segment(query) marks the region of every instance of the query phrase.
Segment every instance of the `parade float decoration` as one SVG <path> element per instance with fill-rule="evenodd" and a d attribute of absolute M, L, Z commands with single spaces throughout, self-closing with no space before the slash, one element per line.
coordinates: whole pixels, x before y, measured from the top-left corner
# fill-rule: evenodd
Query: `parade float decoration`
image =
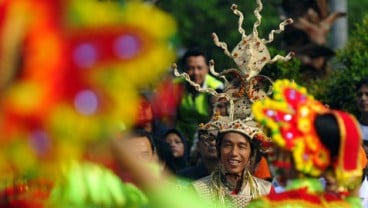
<path fill-rule="evenodd" d="M 120 128 L 130 128 L 137 114 L 139 101 L 139 90 L 146 85 L 155 83 L 175 58 L 175 47 L 172 43 L 176 33 L 176 25 L 173 18 L 150 3 L 139 1 L 98 1 L 70 0 L 66 1 L 30 0 L 18 0 L 16 1 L 1 1 L 0 6 L 2 13 L 0 20 L 0 56 L 1 60 L 0 99 L 0 165 L 2 190 L 19 186 L 14 181 L 21 181 L 40 177 L 45 180 L 67 178 L 60 167 L 71 161 L 83 162 L 87 143 L 110 138 Z M 16 195 L 10 195 L 8 199 L 18 200 Z M 38 183 L 33 187 L 45 187 Z"/>

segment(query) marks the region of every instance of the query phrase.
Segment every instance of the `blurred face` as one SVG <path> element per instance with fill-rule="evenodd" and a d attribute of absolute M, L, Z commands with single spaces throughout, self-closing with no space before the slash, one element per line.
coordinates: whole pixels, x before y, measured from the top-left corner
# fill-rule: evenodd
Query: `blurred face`
<path fill-rule="evenodd" d="M 152 108 L 150 104 L 147 102 L 143 102 L 139 105 L 138 110 L 138 112 L 136 124 L 137 122 L 138 126 L 141 126 L 145 131 L 149 132 L 152 132 L 152 122 L 151 124 L 153 117 Z"/>
<path fill-rule="evenodd" d="M 206 74 L 208 73 L 208 67 L 206 63 L 205 58 L 202 56 L 191 56 L 187 58 L 186 65 L 186 71 L 189 75 L 191 79 L 192 80 L 196 83 L 198 84 L 202 84 L 204 82 Z"/>
<path fill-rule="evenodd" d="M 336 180 L 334 175 L 331 173 L 329 172 L 324 175 L 324 176 L 326 183 L 325 190 L 329 192 L 338 192 L 338 184 Z"/>
<path fill-rule="evenodd" d="M 251 151 L 251 147 L 249 142 L 247 138 L 241 134 L 233 132 L 230 132 L 225 134 L 222 142 L 220 148 L 220 161 L 223 166 L 228 173 L 233 174 L 241 175 L 244 170 L 249 164 Z"/>
<path fill-rule="evenodd" d="M 203 158 L 212 159 L 217 159 L 216 143 L 216 139 L 218 132 L 216 131 L 208 131 L 204 133 L 202 133 L 200 134 L 199 139 L 198 146 L 200 153 Z"/>
<path fill-rule="evenodd" d="M 130 154 L 131 154 L 136 158 L 139 160 L 150 161 L 152 161 L 154 157 L 154 153 L 153 152 L 149 141 L 148 138 L 144 137 L 135 137 L 137 138 L 133 138 L 127 139 L 125 145 L 131 148 L 127 148 Z"/>
<path fill-rule="evenodd" d="M 216 112 L 220 113 L 218 114 L 222 116 L 226 116 L 228 115 L 227 110 L 227 103 L 225 102 L 219 102 L 215 103 L 215 112 Z"/>
<path fill-rule="evenodd" d="M 177 158 L 178 157 L 183 157 L 184 155 L 184 148 L 185 148 L 183 143 L 178 135 L 174 133 L 171 133 L 166 136 L 165 140 L 170 146 L 173 156 Z"/>
<path fill-rule="evenodd" d="M 357 92 L 357 96 L 356 97 L 357 101 L 357 105 L 360 112 L 363 113 L 368 113 L 368 87 L 367 85 L 363 85 Z"/>

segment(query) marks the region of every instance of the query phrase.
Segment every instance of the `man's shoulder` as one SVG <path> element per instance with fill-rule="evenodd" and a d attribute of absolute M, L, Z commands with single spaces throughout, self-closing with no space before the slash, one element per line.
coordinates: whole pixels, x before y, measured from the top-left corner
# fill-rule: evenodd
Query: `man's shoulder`
<path fill-rule="evenodd" d="M 223 84 L 222 82 L 211 75 L 209 74 L 207 74 L 206 77 L 206 83 L 209 88 L 216 89 L 223 89 Z"/>
<path fill-rule="evenodd" d="M 265 185 L 272 185 L 272 183 L 268 181 L 261 178 L 260 178 L 253 176 L 254 180 L 255 180 L 259 183 Z"/>
<path fill-rule="evenodd" d="M 270 193 L 272 187 L 272 183 L 266 180 L 252 176 L 257 185 L 259 190 L 261 194 L 262 195 L 266 195 Z"/>
<path fill-rule="evenodd" d="M 196 166 L 190 166 L 192 167 L 188 167 L 183 169 L 178 172 L 178 173 L 180 176 L 184 176 L 185 177 L 190 175 L 195 172 L 196 168 Z"/>
<path fill-rule="evenodd" d="M 206 186 L 210 186 L 211 180 L 211 175 L 209 175 L 204 177 L 203 177 L 192 182 L 193 186 L 198 187 Z"/>
<path fill-rule="evenodd" d="M 181 177 L 187 178 L 189 179 L 196 180 L 209 175 L 208 171 L 204 168 L 206 167 L 201 165 L 195 165 L 197 166 L 188 167 L 178 172 L 178 175 Z"/>

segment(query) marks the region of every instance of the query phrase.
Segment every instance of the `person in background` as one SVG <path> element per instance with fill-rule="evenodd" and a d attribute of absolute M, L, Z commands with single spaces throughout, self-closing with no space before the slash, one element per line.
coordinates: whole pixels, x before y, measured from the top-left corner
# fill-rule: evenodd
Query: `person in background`
<path fill-rule="evenodd" d="M 120 153 L 119 149 L 124 147 L 122 147 L 119 142 L 124 142 L 124 145 L 129 145 L 128 152 L 126 152 L 133 156 L 137 162 L 140 162 L 148 165 L 157 162 L 156 148 L 155 147 L 154 141 L 150 133 L 147 132 L 140 129 L 133 129 L 130 131 L 121 133 L 114 138 L 115 144 L 112 148 L 112 154 L 116 161 L 120 156 L 116 154 Z M 123 181 L 130 182 L 134 182 L 131 175 L 128 174 L 125 170 L 124 164 L 120 163 L 119 167 L 115 167 L 117 175 L 121 177 Z"/>
<path fill-rule="evenodd" d="M 216 138 L 218 131 L 212 130 L 214 131 L 201 130 L 197 133 L 199 133 L 199 140 L 197 143 L 197 148 L 199 152 L 200 156 L 200 160 L 195 166 L 189 167 L 178 172 L 178 176 L 191 180 L 196 180 L 209 175 L 216 168 L 218 161 L 217 157 L 216 144 Z"/>
<path fill-rule="evenodd" d="M 211 117 L 211 111 L 210 107 L 211 101 L 211 95 L 199 92 L 182 78 L 174 79 L 174 84 L 179 85 L 180 93 L 177 93 L 180 97 L 176 111 L 175 126 L 188 139 L 191 147 L 194 134 L 199 124 L 208 122 Z M 209 68 L 206 55 L 200 50 L 193 49 L 186 52 L 183 57 L 184 72 L 188 74 L 191 80 L 203 88 L 211 88 L 217 90 L 221 90 L 223 87 L 223 83 L 209 74 Z"/>
<path fill-rule="evenodd" d="M 141 98 L 138 104 L 137 114 L 136 115 L 132 128 L 140 131 L 144 131 L 150 134 L 154 140 L 159 140 L 164 134 L 168 129 L 166 125 L 161 122 L 154 113 L 153 108 L 153 102 L 150 97 L 149 92 L 141 92 L 140 96 Z"/>
<path fill-rule="evenodd" d="M 189 158 L 189 148 L 186 140 L 178 130 L 174 129 L 169 129 L 164 135 L 163 139 L 170 147 L 171 153 L 174 159 L 174 173 L 176 173 L 181 170 L 187 167 L 188 166 Z"/>
<path fill-rule="evenodd" d="M 362 78 L 357 84 L 355 89 L 356 91 L 356 101 L 358 109 L 360 114 L 358 118 L 358 119 L 363 136 L 363 140 L 367 140 L 368 142 L 368 78 Z"/>
<path fill-rule="evenodd" d="M 158 163 L 160 167 L 161 172 L 166 172 L 174 174 L 176 173 L 176 170 L 175 159 L 170 146 L 167 142 L 161 139 L 157 139 L 159 140 L 155 140 L 156 152 L 158 159 Z"/>

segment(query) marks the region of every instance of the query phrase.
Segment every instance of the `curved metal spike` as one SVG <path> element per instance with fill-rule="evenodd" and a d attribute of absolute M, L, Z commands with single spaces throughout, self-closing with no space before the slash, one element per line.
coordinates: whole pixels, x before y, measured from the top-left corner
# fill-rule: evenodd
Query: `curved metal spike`
<path fill-rule="evenodd" d="M 293 52 L 291 52 L 286 55 L 288 56 L 284 56 L 286 57 L 280 55 L 276 55 L 273 59 L 268 62 L 269 63 L 273 63 L 277 61 L 281 61 L 285 62 L 290 60 L 294 55 L 295 57 L 295 53 Z"/>
<path fill-rule="evenodd" d="M 209 93 L 213 95 L 218 95 L 218 94 L 214 89 L 210 88 L 203 88 L 198 84 L 194 82 L 190 79 L 190 77 L 187 73 L 183 72 L 184 73 L 179 73 L 178 69 L 176 64 L 174 63 L 172 66 L 172 67 L 174 71 L 174 75 L 178 77 L 182 77 L 191 85 L 198 91 L 200 92 Z"/>
<path fill-rule="evenodd" d="M 220 74 L 221 73 L 217 73 L 215 70 L 215 66 L 214 68 L 215 63 L 213 59 L 212 58 L 209 62 L 209 69 L 210 73 L 212 73 L 215 77 L 220 78 L 226 82 L 227 82 L 227 80 L 225 76 Z"/>
<path fill-rule="evenodd" d="M 244 17 L 242 13 L 242 12 L 237 9 L 237 5 L 236 4 L 232 4 L 231 9 L 232 9 L 234 14 L 238 16 L 239 16 L 238 25 L 238 30 L 241 35 L 242 35 L 242 39 L 245 39 L 243 38 L 247 37 L 245 30 L 242 28 L 243 20 L 244 22 Z"/>
<path fill-rule="evenodd" d="M 254 24 L 253 27 L 253 35 L 254 37 L 258 37 L 258 32 L 257 28 L 260 26 L 261 22 L 262 15 L 261 17 L 260 12 L 261 12 L 263 8 L 263 4 L 262 4 L 261 0 L 257 0 L 257 5 L 259 6 L 255 9 L 254 14 L 256 16 L 257 20 Z"/>
<path fill-rule="evenodd" d="M 223 49 L 225 54 L 230 57 L 231 57 L 231 55 L 229 51 L 226 43 L 224 42 L 220 42 L 218 36 L 217 37 L 216 33 L 212 33 L 212 37 L 214 41 L 215 45 Z"/>
<path fill-rule="evenodd" d="M 286 25 L 293 23 L 293 19 L 289 18 L 285 20 L 279 24 L 279 29 L 277 30 L 273 30 L 269 33 L 268 37 L 269 35 L 269 40 L 264 40 L 266 39 L 261 40 L 266 44 L 272 42 L 274 39 L 274 34 L 277 33 L 277 34 L 283 31 L 284 31 Z"/>

